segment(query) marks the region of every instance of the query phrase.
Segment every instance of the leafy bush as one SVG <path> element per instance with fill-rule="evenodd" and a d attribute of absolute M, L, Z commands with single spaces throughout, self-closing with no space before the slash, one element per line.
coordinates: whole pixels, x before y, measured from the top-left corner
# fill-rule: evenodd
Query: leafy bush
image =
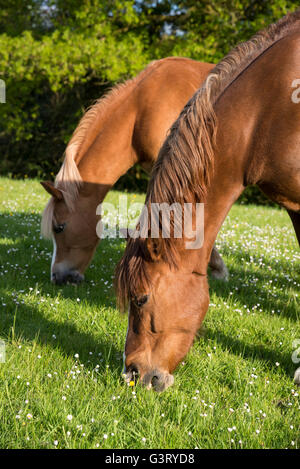
<path fill-rule="evenodd" d="M 109 26 L 95 29 L 87 38 L 85 34 L 79 33 L 74 34 L 67 30 L 62 33 L 56 31 L 50 36 L 37 41 L 30 32 L 24 32 L 21 36 L 12 38 L 4 34 L 0 36 L 0 61 L 1 77 L 6 83 L 7 103 L 0 105 L 0 116 L 1 120 L 0 141 L 2 152 L 0 171 L 20 176 L 26 174 L 30 176 L 49 174 L 57 171 L 65 146 L 77 124 L 86 106 L 102 95 L 105 90 L 117 81 L 136 74 L 148 62 L 143 52 L 143 45 L 140 39 L 129 33 L 120 43 L 109 35 Z M 105 35 L 110 37 L 106 40 Z"/>
<path fill-rule="evenodd" d="M 162 0 L 157 2 L 134 0 L 32 0 L 26 2 L 20 0 L 0 0 L 0 78 L 6 82 L 7 104 L 0 104 L 0 145 L 1 149 L 0 172 L 15 177 L 33 176 L 53 178 L 60 166 L 65 147 L 84 110 L 117 82 L 133 77 L 152 60 L 172 55 L 185 56 L 199 60 L 217 62 L 239 41 L 246 40 L 258 30 L 297 7 L 298 2 L 291 0 L 258 1 L 232 0 L 201 2 Z M 118 186 L 123 189 L 145 190 L 147 177 L 138 165 L 119 181 Z M 262 203 L 265 199 L 258 190 L 250 188 L 242 198 L 242 202 Z"/>

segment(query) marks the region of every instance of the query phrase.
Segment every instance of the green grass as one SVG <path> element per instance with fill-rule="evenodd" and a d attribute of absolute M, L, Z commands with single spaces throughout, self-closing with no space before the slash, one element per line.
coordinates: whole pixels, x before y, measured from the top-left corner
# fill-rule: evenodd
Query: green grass
<path fill-rule="evenodd" d="M 293 341 L 300 338 L 299 309 L 299 251 L 290 220 L 284 211 L 270 208 L 234 206 L 226 220 L 218 239 L 218 246 L 230 270 L 230 281 L 226 284 L 210 280 L 211 304 L 201 332 L 189 354 L 175 373 L 175 385 L 164 393 L 157 394 L 137 386 L 133 389 L 124 384 L 121 378 L 123 349 L 128 319 L 116 311 L 112 280 L 115 266 L 126 244 L 121 240 L 103 240 L 81 286 L 56 287 L 49 282 L 49 270 L 52 253 L 51 243 L 40 238 L 39 228 L 40 214 L 47 200 L 47 195 L 37 181 L 14 181 L 2 178 L 0 182 L 0 337 L 6 341 L 6 362 L 0 365 L 0 448 L 285 448 L 300 447 L 299 428 L 300 420 L 299 393 L 292 381 L 296 366 L 292 361 Z M 111 192 L 106 200 L 115 201 L 119 193 Z M 144 197 L 130 194 L 131 200 L 142 201 Z"/>

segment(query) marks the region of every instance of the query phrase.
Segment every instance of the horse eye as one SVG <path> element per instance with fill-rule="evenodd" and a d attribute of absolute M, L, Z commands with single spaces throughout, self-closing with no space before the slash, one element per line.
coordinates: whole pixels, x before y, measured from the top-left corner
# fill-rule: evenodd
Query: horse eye
<path fill-rule="evenodd" d="M 55 225 L 54 225 L 53 229 L 56 234 L 61 233 L 64 229 L 66 224 L 64 222 L 63 224 Z"/>
<path fill-rule="evenodd" d="M 140 297 L 135 297 L 134 296 L 133 301 L 136 305 L 136 306 L 141 307 L 148 301 L 149 297 L 149 295 L 144 295 Z"/>

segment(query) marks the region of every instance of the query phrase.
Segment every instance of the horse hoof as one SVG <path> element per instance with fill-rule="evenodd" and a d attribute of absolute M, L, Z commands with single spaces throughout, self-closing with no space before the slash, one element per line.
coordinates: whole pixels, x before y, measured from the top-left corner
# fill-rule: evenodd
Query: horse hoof
<path fill-rule="evenodd" d="M 300 368 L 298 368 L 295 373 L 294 378 L 294 383 L 298 385 L 299 387 L 300 385 Z"/>

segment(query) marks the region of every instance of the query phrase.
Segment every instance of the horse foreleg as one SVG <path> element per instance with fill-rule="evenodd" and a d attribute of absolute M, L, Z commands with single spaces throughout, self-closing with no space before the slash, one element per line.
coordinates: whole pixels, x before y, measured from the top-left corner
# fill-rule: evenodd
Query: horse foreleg
<path fill-rule="evenodd" d="M 289 215 L 291 219 L 295 230 L 299 245 L 300 245 L 300 213 L 296 212 L 288 211 Z M 300 385 L 300 366 L 296 371 L 294 377 L 294 381 L 299 387 Z"/>
<path fill-rule="evenodd" d="M 300 213 L 291 211 L 288 210 L 288 213 L 292 221 L 295 231 L 298 241 L 298 242 L 300 246 Z"/>
<path fill-rule="evenodd" d="M 229 277 L 229 273 L 227 268 L 215 245 L 214 246 L 212 250 L 210 259 L 209 264 L 210 269 L 211 267 L 211 274 L 214 278 L 219 279 L 221 279 L 227 281 Z"/>

